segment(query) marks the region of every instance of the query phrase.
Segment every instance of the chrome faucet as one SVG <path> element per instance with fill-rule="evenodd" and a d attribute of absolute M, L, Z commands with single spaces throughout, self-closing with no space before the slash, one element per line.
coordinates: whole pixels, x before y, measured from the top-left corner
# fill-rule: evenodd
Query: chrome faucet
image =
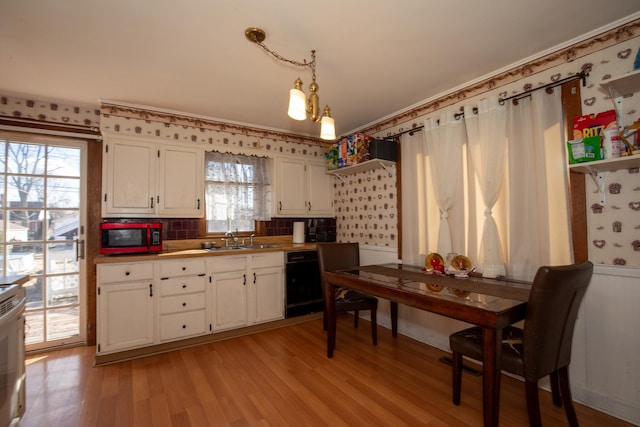
<path fill-rule="evenodd" d="M 254 244 L 254 238 L 255 234 L 251 234 L 250 237 L 250 245 L 253 246 Z"/>
<path fill-rule="evenodd" d="M 231 231 L 227 231 L 225 234 L 225 236 L 230 236 L 232 241 L 232 246 L 238 246 L 238 237 Z M 237 229 L 236 232 L 237 234 Z"/>

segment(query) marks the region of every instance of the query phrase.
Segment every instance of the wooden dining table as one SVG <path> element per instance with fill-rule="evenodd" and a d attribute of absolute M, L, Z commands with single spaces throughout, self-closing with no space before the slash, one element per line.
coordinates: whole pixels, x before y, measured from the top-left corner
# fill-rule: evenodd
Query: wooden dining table
<path fill-rule="evenodd" d="M 485 426 L 498 426 L 501 371 L 502 332 L 507 326 L 524 319 L 531 283 L 501 278 L 495 279 L 477 276 L 459 277 L 425 271 L 420 267 L 403 264 L 382 264 L 380 265 L 356 266 L 351 268 L 322 272 L 325 296 L 325 308 L 327 316 L 327 357 L 333 357 L 336 343 L 336 319 L 335 300 L 336 288 L 346 287 L 388 300 L 393 304 L 402 304 L 470 323 L 481 327 L 483 331 L 483 413 Z"/>

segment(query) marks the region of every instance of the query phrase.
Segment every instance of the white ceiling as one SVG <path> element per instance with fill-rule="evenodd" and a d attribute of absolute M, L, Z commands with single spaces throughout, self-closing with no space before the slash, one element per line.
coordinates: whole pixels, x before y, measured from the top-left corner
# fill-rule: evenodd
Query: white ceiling
<path fill-rule="evenodd" d="M 267 31 L 266 46 L 295 61 L 309 60 L 312 48 L 317 51 L 317 75 L 321 107 L 328 103 L 336 120 L 337 134 L 348 134 L 372 122 L 488 74 L 610 28 L 640 16 L 640 0 L 326 0 L 319 2 L 292 0 L 0 0 L 0 93 L 60 102 L 98 105 L 100 98 L 167 109 L 295 133 L 318 136 L 320 126 L 287 118 L 288 92 L 297 76 L 302 77 L 306 93 L 311 71 L 280 62 L 245 39 L 244 30 L 254 25 Z"/>

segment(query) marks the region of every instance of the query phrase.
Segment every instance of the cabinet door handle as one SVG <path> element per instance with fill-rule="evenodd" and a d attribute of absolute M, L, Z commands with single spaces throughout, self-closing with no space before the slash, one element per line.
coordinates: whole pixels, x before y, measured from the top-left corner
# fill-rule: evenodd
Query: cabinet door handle
<path fill-rule="evenodd" d="M 130 274 L 129 270 L 128 272 L 127 270 L 125 273 L 126 276 L 129 276 Z"/>
<path fill-rule="evenodd" d="M 187 285 L 185 284 L 183 284 L 182 287 L 184 289 L 186 289 Z"/>
<path fill-rule="evenodd" d="M 311 211 L 311 202 L 309 202 L 308 205 L 308 211 Z"/>
<path fill-rule="evenodd" d="M 253 283 L 256 284 L 257 280 L 257 276 L 255 272 L 253 274 L 254 278 Z"/>
<path fill-rule="evenodd" d="M 282 208 L 282 203 L 280 200 L 279 205 L 279 209 L 281 212 Z"/>
<path fill-rule="evenodd" d="M 185 329 L 186 329 L 187 326 L 186 325 L 182 325 L 182 328 Z"/>
<path fill-rule="evenodd" d="M 154 199 L 152 196 L 150 199 L 150 205 L 152 206 L 150 206 L 153 210 L 154 206 Z"/>
<path fill-rule="evenodd" d="M 197 209 L 200 210 L 200 205 L 201 201 L 198 197 L 197 202 Z"/>
<path fill-rule="evenodd" d="M 183 302 L 182 305 L 184 307 L 186 307 L 186 302 Z"/>
<path fill-rule="evenodd" d="M 149 296 L 152 297 L 153 297 L 153 293 L 152 284 L 149 284 Z"/>
<path fill-rule="evenodd" d="M 243 274 L 243 285 L 246 285 L 246 274 Z"/>

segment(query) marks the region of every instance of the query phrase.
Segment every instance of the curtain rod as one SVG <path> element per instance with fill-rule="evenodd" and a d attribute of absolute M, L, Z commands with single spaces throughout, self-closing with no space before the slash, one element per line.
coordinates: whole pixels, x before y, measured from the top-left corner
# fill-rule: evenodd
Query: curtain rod
<path fill-rule="evenodd" d="M 0 115 L 0 128 L 5 130 L 62 136 L 85 139 L 102 140 L 102 136 L 99 128 L 95 127 L 72 124 L 44 121 L 32 119 Z"/>
<path fill-rule="evenodd" d="M 529 96 L 532 92 L 543 89 L 550 89 L 568 82 L 579 79 L 582 80 L 582 87 L 586 86 L 586 78 L 590 74 L 584 70 L 571 76 L 534 88 L 525 91 L 505 98 L 499 98 L 498 101 L 502 106 L 507 101 L 512 100 L 515 106 L 518 100 Z M 390 136 L 384 138 L 396 139 L 402 135 L 408 133 L 412 135 L 415 132 L 422 131 L 425 125 L 420 125 L 407 130 L 402 131 Z M 464 112 L 454 113 L 454 117 L 457 121 L 464 116 Z M 472 109 L 475 115 L 477 112 L 477 108 Z"/>

